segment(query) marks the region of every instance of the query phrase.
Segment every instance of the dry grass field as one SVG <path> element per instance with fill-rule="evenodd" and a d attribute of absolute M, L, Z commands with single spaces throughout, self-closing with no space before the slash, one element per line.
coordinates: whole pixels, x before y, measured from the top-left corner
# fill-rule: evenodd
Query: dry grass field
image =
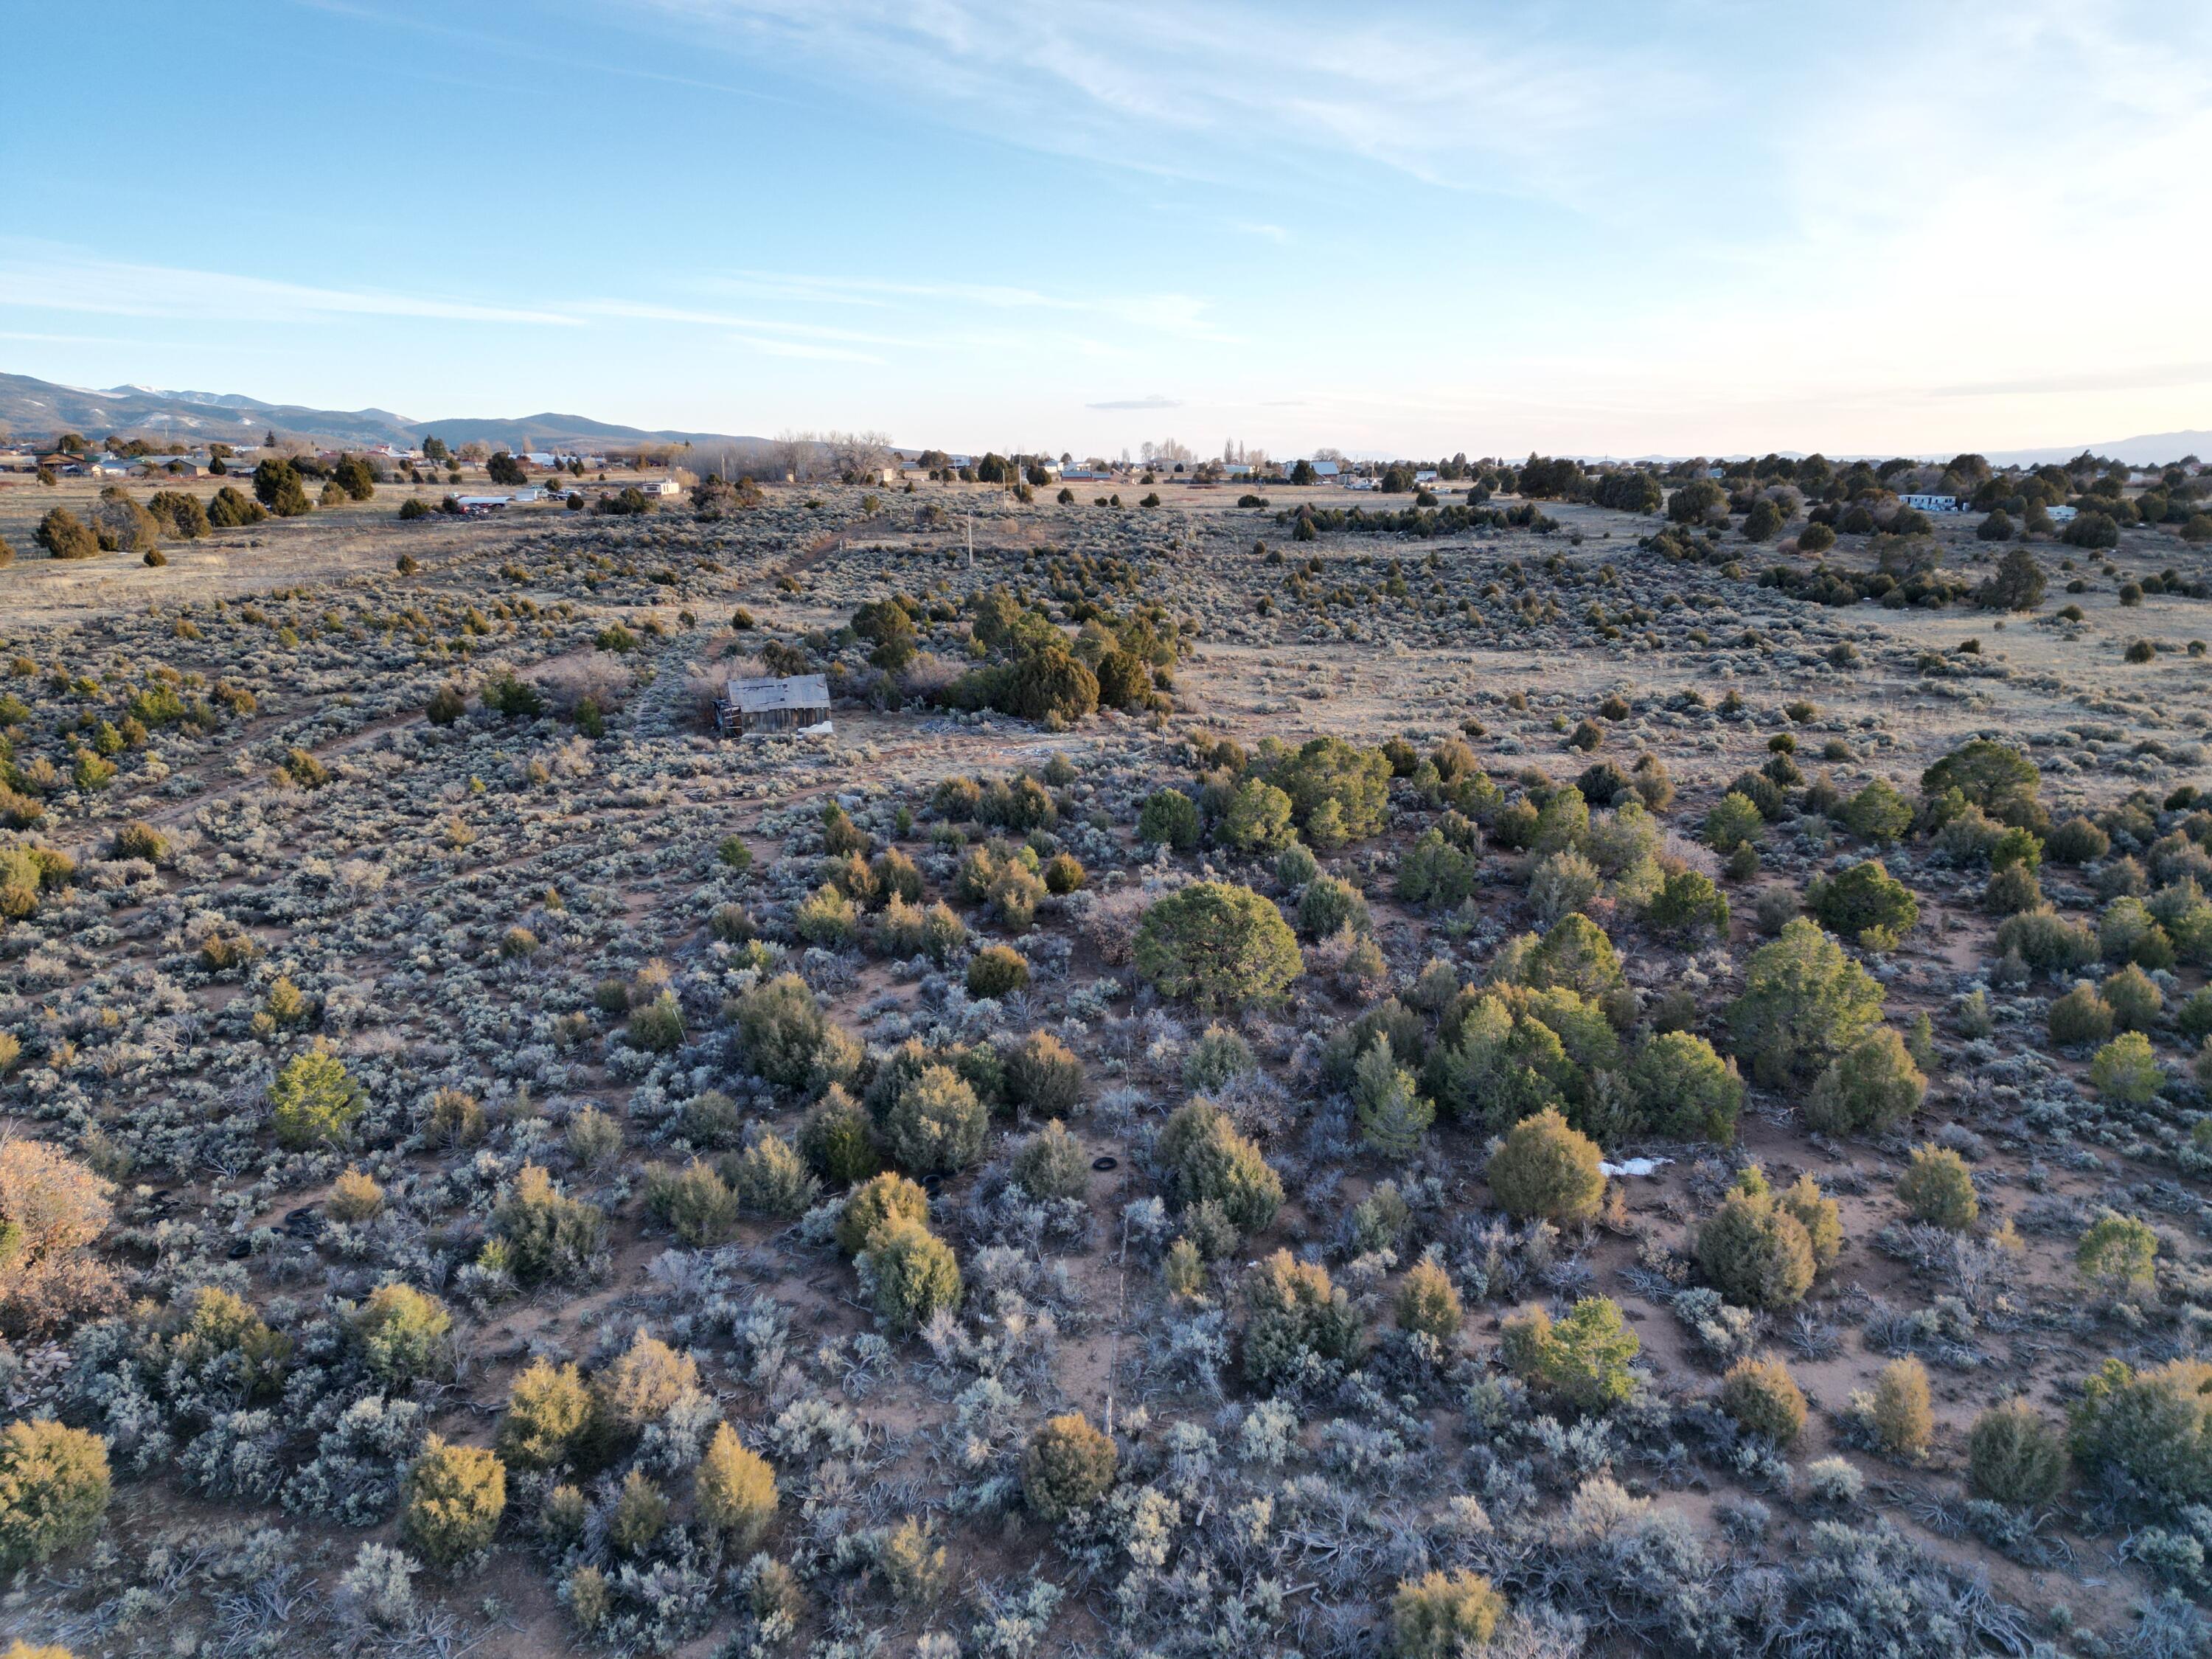
<path fill-rule="evenodd" d="M 724 519 L 520 507 L 485 520 L 398 519 L 407 490 L 131 554 L 48 560 L 33 532 L 55 505 L 91 517 L 95 486 L 0 488 L 0 1631 L 92 1655 L 1173 1656 L 2181 1656 L 2206 1652 L 2212 1534 L 2212 555 L 2165 526 L 2127 528 L 2115 550 L 1978 540 L 1973 514 L 1911 537 L 1845 533 L 1825 556 L 1579 503 L 1432 533 L 1297 519 L 1344 491 L 1164 489 L 1158 507 L 1027 501 L 986 487 L 781 489 Z M 718 738 L 707 708 L 722 680 L 763 671 L 831 675 L 834 736 Z M 1984 609 L 1972 592 L 2024 545 L 2048 582 L 2032 610 Z"/>

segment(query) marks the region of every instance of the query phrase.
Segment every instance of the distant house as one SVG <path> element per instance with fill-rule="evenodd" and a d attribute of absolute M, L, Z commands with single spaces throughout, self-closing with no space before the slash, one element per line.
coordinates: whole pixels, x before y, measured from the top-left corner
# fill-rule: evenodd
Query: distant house
<path fill-rule="evenodd" d="M 828 733 L 832 730 L 829 692 L 823 674 L 776 678 L 731 679 L 715 707 L 716 729 L 723 734 L 781 735 Z"/>
<path fill-rule="evenodd" d="M 1965 511 L 1965 503 L 1957 495 L 1946 494 L 1908 494 L 1899 498 L 1905 507 L 1926 513 L 1953 514 Z"/>
<path fill-rule="evenodd" d="M 639 487 L 647 495 L 671 498 L 682 495 L 682 487 L 673 477 L 644 481 Z"/>
<path fill-rule="evenodd" d="M 1316 477 L 1323 478 L 1333 478 L 1338 477 L 1341 470 L 1340 462 L 1331 460 L 1316 460 L 1309 463 Z"/>
<path fill-rule="evenodd" d="M 547 492 L 541 487 L 532 486 L 517 489 L 510 498 L 514 503 L 536 501 L 544 498 Z"/>
<path fill-rule="evenodd" d="M 2047 508 L 2048 515 L 2054 523 L 2069 523 L 2076 517 L 2077 508 L 2069 505 L 2053 505 Z"/>
<path fill-rule="evenodd" d="M 130 458 L 109 455 L 91 459 L 87 469 L 92 476 L 101 477 L 125 477 L 144 465 L 143 458 Z"/>
<path fill-rule="evenodd" d="M 526 452 L 520 458 L 532 465 L 549 470 L 562 464 L 560 457 L 550 452 Z"/>
<path fill-rule="evenodd" d="M 1437 470 L 1432 468 L 1416 471 L 1413 481 L 1418 485 L 1425 485 L 1437 482 L 1438 475 Z"/>

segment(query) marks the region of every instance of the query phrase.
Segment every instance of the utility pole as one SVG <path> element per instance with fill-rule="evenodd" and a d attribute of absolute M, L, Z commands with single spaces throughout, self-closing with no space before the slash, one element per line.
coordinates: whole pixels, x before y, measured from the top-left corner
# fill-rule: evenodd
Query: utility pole
<path fill-rule="evenodd" d="M 974 566 L 974 556 L 972 511 L 965 516 L 967 544 L 967 568 L 972 571 Z"/>

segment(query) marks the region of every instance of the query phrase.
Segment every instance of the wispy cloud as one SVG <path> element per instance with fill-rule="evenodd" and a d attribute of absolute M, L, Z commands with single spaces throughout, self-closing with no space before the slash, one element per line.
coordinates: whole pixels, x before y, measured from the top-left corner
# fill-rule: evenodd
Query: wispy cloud
<path fill-rule="evenodd" d="M 1278 173 L 1323 157 L 1356 160 L 1440 186 L 1571 192 L 1592 184 L 1607 135 L 1695 107 L 1703 76 L 1685 72 L 1658 30 L 1605 52 L 1583 37 L 1563 51 L 1541 7 L 1369 21 L 1243 2 L 1194 8 L 1165 0 L 1075 0 L 1043 9 L 1012 0 L 854 0 L 832 6 L 809 0 L 645 0 L 645 9 L 753 60 L 781 63 L 848 86 L 859 78 L 957 125 L 1005 142 L 1156 173 L 1245 179 L 1255 161 Z"/>
<path fill-rule="evenodd" d="M 652 302 L 611 299 L 594 299 L 574 303 L 568 308 L 580 316 L 720 328 L 736 331 L 787 335 L 806 339 L 890 346 L 908 343 L 907 337 L 881 332 L 868 332 L 758 315 L 744 315 Z"/>
<path fill-rule="evenodd" d="M 106 346 L 132 343 L 116 337 L 21 331 L 0 331 L 0 340 L 41 343 L 88 344 Z"/>
<path fill-rule="evenodd" d="M 341 316 L 569 328 L 607 323 L 641 323 L 720 331 L 766 354 L 791 358 L 879 363 L 895 349 L 944 352 L 1049 349 L 1082 358 L 1110 358 L 1116 349 L 1094 328 L 1014 327 L 987 319 L 1024 310 L 1066 319 L 1071 324 L 1113 325 L 1188 337 L 1226 338 L 1206 324 L 1207 301 L 1172 293 L 1073 296 L 1008 286 L 955 281 L 917 282 L 751 272 L 732 281 L 703 277 L 691 286 L 708 292 L 741 291 L 781 303 L 740 309 L 610 296 L 507 305 L 375 289 L 308 285 L 247 275 L 106 259 L 74 248 L 0 241 L 0 305 L 24 315 L 47 313 L 186 321 L 314 324 Z M 783 313 L 811 307 L 868 307 L 877 326 L 856 327 Z M 79 337 L 27 329 L 9 337 L 61 343 Z"/>
<path fill-rule="evenodd" d="M 1138 398 L 1091 402 L 1085 405 L 1090 410 L 1125 411 L 1170 410 L 1182 407 L 1182 400 L 1170 398 L 1157 393 Z"/>
<path fill-rule="evenodd" d="M 712 283 L 723 291 L 814 302 L 884 307 L 903 301 L 950 301 L 996 309 L 1084 309 L 1083 301 L 1047 295 L 1030 288 L 953 281 L 930 282 L 744 270 Z"/>
<path fill-rule="evenodd" d="M 885 361 L 882 356 L 846 348 L 828 346 L 785 339 L 763 338 L 733 334 L 728 337 L 736 343 L 764 355 L 786 358 L 880 365 Z"/>
<path fill-rule="evenodd" d="M 1228 225 L 1229 228 L 1239 234 L 1255 236 L 1273 241 L 1279 245 L 1287 245 L 1291 240 L 1290 233 L 1285 227 L 1269 222 L 1245 221 L 1231 221 Z"/>
<path fill-rule="evenodd" d="M 2212 362 L 2153 365 L 1937 386 L 1929 395 L 1938 398 L 2031 397 L 2101 391 L 2123 391 L 2193 386 L 2212 383 Z"/>
<path fill-rule="evenodd" d="M 773 314 L 764 307 L 744 313 L 651 301 L 595 298 L 563 304 L 562 308 L 583 319 L 665 325 L 679 330 L 704 326 L 729 331 L 732 337 L 750 340 L 769 350 L 770 340 L 783 341 L 787 348 L 774 355 L 834 361 L 885 362 L 892 353 L 975 354 L 1055 352 L 1086 359 L 1115 356 L 1114 345 L 1082 331 L 977 324 L 976 313 L 967 307 L 930 300 L 889 301 L 869 315 L 873 327 L 860 329 Z M 710 282 L 693 285 L 719 290 L 720 284 Z M 811 343 L 817 349 L 802 352 L 798 346 Z M 1057 308 L 1074 312 L 1083 308 L 1072 304 Z M 793 278 L 794 289 L 811 279 Z M 945 285 L 945 293 L 956 292 L 957 285 Z"/>
<path fill-rule="evenodd" d="M 797 108 L 802 101 L 732 79 L 709 81 L 665 69 L 621 63 L 601 54 L 577 52 L 567 38 L 543 40 L 532 38 L 531 32 L 500 31 L 460 27 L 440 19 L 411 16 L 401 7 L 351 3 L 349 0 L 293 0 L 301 7 L 359 21 L 380 32 L 404 30 L 436 40 L 443 50 L 423 55 L 424 64 L 412 69 L 417 77 L 470 85 L 426 65 L 495 58 L 564 75 L 596 75 L 695 90 Z"/>
<path fill-rule="evenodd" d="M 1204 297 L 1171 291 L 1093 294 L 1048 293 L 1033 288 L 951 280 L 915 280 L 757 270 L 744 270 L 706 281 L 708 289 L 737 297 L 777 299 L 813 305 L 860 307 L 878 310 L 925 310 L 938 317 L 963 308 L 983 312 L 1039 312 L 1098 319 L 1182 336 L 1222 340 L 1231 338 L 1209 320 L 1212 303 Z"/>
<path fill-rule="evenodd" d="M 319 287 L 239 274 L 117 261 L 46 246 L 15 244 L 12 251 L 0 244 L 0 305 L 46 311 L 194 320 L 301 321 L 345 315 L 499 324 L 573 325 L 575 319 L 552 312 L 374 289 Z"/>

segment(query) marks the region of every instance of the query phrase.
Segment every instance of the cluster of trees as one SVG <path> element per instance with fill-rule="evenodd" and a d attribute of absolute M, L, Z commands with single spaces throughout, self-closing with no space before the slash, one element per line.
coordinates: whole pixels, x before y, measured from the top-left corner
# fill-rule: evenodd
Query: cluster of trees
<path fill-rule="evenodd" d="M 969 641 L 986 660 L 929 693 L 952 707 L 994 709 L 1054 726 L 1081 720 L 1103 706 L 1133 713 L 1160 706 L 1182 641 L 1180 634 L 1149 611 L 1122 616 L 1088 600 L 1070 608 L 1083 614 L 1082 629 L 1072 641 L 1044 609 L 996 587 L 970 600 Z M 927 632 L 957 617 L 957 612 L 896 593 L 859 607 L 850 621 L 850 636 L 870 646 L 869 662 L 893 686 L 916 667 Z"/>
<path fill-rule="evenodd" d="M 1578 787 L 1553 791 L 1540 811 L 1473 791 L 1466 799 L 1498 842 L 1532 849 L 1532 895 L 1559 889 L 1572 902 L 1548 932 L 1506 946 L 1485 988 L 1438 987 L 1423 1021 L 1393 1001 L 1357 1022 L 1334 1065 L 1349 1083 L 1379 1045 L 1383 1060 L 1352 1090 L 1363 1112 L 1397 1096 L 1394 1067 L 1407 1067 L 1437 1104 L 1508 1123 L 1550 1108 L 1592 1129 L 1727 1137 L 1742 1091 L 1730 1066 L 1701 1040 L 1663 1031 L 1632 1056 L 1618 1044 L 1620 966 L 1606 934 L 1574 905 L 1616 894 L 1666 927 L 1725 925 L 1726 901 L 1698 872 L 1652 870 L 1636 825 L 1647 817 L 1624 774 L 1613 814 L 1592 819 Z M 1753 957 L 1727 1021 L 1733 1052 L 1765 1082 L 1801 1085 L 1807 1121 L 1832 1133 L 1880 1133 L 1917 1111 L 1926 1089 L 1914 1049 L 1881 1022 L 1881 988 L 1829 933 L 1886 950 L 1918 924 L 1913 892 L 1871 857 L 1813 882 L 1803 898 L 1813 916 L 1788 921 Z M 1362 925 L 1365 905 L 1356 890 L 1317 872 L 1299 835 L 1324 846 L 1375 833 L 1387 804 L 1389 757 L 1320 738 L 1298 751 L 1231 752 L 1195 791 L 1161 790 L 1145 803 L 1139 836 L 1184 850 L 1207 840 L 1235 854 L 1276 855 L 1278 877 L 1298 890 L 1297 929 L 1316 937 Z M 2099 954 L 2099 940 L 2054 917 L 2033 878 L 2047 842 L 2069 859 L 2095 858 L 2111 843 L 2109 830 L 2084 818 L 2054 826 L 2037 799 L 2037 769 L 2017 750 L 1978 738 L 1926 770 L 1918 807 L 1879 779 L 1847 799 L 1830 794 L 1813 807 L 1879 846 L 1918 828 L 1961 858 L 1980 836 L 1992 908 L 2012 914 L 1997 942 L 2031 965 L 2076 966 Z M 1274 904 L 1244 887 L 1201 882 L 1154 905 L 1139 936 L 1138 969 L 1163 993 L 1218 1009 L 1277 999 L 1304 968 L 1296 933 Z M 2112 949 L 2168 963 L 2179 953 L 2212 960 L 2212 907 L 2183 882 L 2161 890 L 2149 906 L 2123 894 L 2106 919 Z M 1706 817 L 1706 839 L 1750 871 L 1764 823 L 1785 804 L 1775 774 L 1802 781 L 1780 748 L 1768 770 L 1742 777 Z M 2103 997 L 2081 989 L 2053 1013 L 2077 1041 L 2155 1018 L 2157 988 L 2134 968 L 2108 980 Z M 1466 890 L 1448 830 L 1431 830 L 1401 866 L 1401 884 L 1446 900 Z M 2116 1040 L 2094 1069 L 2099 1086 L 2124 1099 L 2135 1095 L 2144 1060 Z M 2173 872 L 2203 858 L 2192 842 L 2176 836 L 2159 866 Z M 1589 873 L 1576 884 L 1565 867 L 1578 861 Z M 2212 1030 L 2212 997 L 2198 1023 Z"/>
<path fill-rule="evenodd" d="M 326 507 L 373 499 L 380 475 L 366 459 L 355 455 L 343 455 L 326 466 L 309 457 L 267 457 L 257 464 L 250 481 L 253 496 L 261 507 L 278 517 L 299 517 L 310 513 L 317 503 L 308 496 L 307 483 L 311 477 L 324 480 L 319 504 Z"/>
<path fill-rule="evenodd" d="M 1626 1131 L 1728 1141 L 1743 1087 L 1711 1046 L 1677 1029 L 1656 1033 L 1625 1067 L 1608 992 L 1621 983 L 1608 940 L 1584 915 L 1570 914 L 1546 936 L 1500 951 L 1487 986 L 1457 988 L 1448 973 L 1368 1010 L 1331 1048 L 1331 1076 L 1347 1085 L 1370 1147 L 1401 1158 L 1417 1143 L 1433 1104 L 1475 1110 L 1504 1135 L 1486 1170 L 1492 1198 L 1511 1215 L 1573 1227 L 1595 1219 L 1604 1200 L 1599 1135 Z M 1881 986 L 1813 920 L 1799 918 L 1755 952 L 1725 1022 L 1734 1052 L 1766 1083 L 1796 1090 L 1807 1124 L 1828 1134 L 1881 1136 L 1908 1122 L 1924 1099 L 1925 1026 L 1909 1040 L 1883 1021 Z M 1968 1437 L 1966 1481 L 1976 1498 L 2008 1505 L 2050 1502 L 2075 1467 L 2170 1505 L 2212 1497 L 2208 1367 L 2183 1359 L 2142 1373 L 2115 1361 L 2091 1380 L 2066 1426 L 2017 1401 L 1984 1411 Z M 1982 856 L 1996 872 L 2032 871 L 2047 843 L 2074 862 L 2103 858 L 2116 829 L 2149 846 L 2154 802 L 2132 802 L 2108 826 L 2081 818 L 2055 825 L 2039 799 L 2036 767 L 2009 745 L 1978 738 L 1927 769 L 1918 807 L 1886 784 L 1824 809 L 1857 834 L 1885 845 L 1918 828 L 1960 857 L 1979 824 L 1994 825 Z M 1219 1010 L 1277 1000 L 1302 969 L 1297 936 L 1275 904 L 1248 888 L 1213 879 L 1177 890 L 1152 904 L 1139 935 L 1138 970 L 1164 994 Z M 1692 1254 L 1701 1276 L 1737 1307 L 1771 1310 L 1794 1307 L 1836 1263 L 1844 1240 L 1839 1207 L 1809 1176 L 1778 1191 L 1752 1165 L 1695 1231 Z M 1282 1202 L 1281 1180 L 1226 1115 L 1201 1098 L 1175 1114 L 1156 1153 L 1180 1233 L 1164 1268 L 1170 1287 L 1267 1229 Z M 1255 1386 L 1273 1387 L 1356 1360 L 1364 1334 L 1324 1268 L 1279 1252 L 1246 1276 L 1245 1371 Z M 1636 1344 L 1616 1305 L 1591 1297 L 1563 1321 L 1535 1310 L 1507 1321 L 1503 1358 L 1530 1386 L 1580 1411 L 1599 1412 L 1628 1396 Z M 2158 987 L 2133 965 L 2052 1006 L 2070 1039 L 2102 1040 L 2117 1023 L 2132 1029 L 2099 1054 L 2090 1080 L 2111 1098 L 2146 1104 L 2161 1081 L 2141 1030 L 2159 1018 Z M 1237 839 L 1243 827 L 1286 824 L 1286 813 L 1245 806 L 1250 776 L 1207 785 L 1212 809 L 1181 790 L 1156 793 L 1143 813 L 1146 839 L 1194 848 L 1204 836 L 1246 853 L 1296 842 Z M 1806 898 L 1821 924 L 1881 948 L 1916 923 L 1912 894 L 1872 859 L 1814 884 Z M 1974 1228 L 1981 1211 L 1971 1170 L 1956 1152 L 1930 1145 L 1914 1149 L 1894 1194 L 1913 1220 L 1956 1233 Z M 1802 1429 L 1807 1405 L 1784 1365 L 1765 1358 L 1738 1361 L 1724 1379 L 1717 1403 L 1747 1431 L 1784 1445 Z M 1917 1461 L 1934 1431 L 1925 1370 L 1900 1359 L 1851 1412 L 1886 1455 Z M 2138 1220 L 2106 1213 L 2083 1232 L 2077 1261 L 2090 1282 L 2139 1291 L 2151 1282 L 2156 1237 Z M 2141 903 L 2124 895 L 2112 914 L 2112 945 L 2170 963 L 2172 948 Z M 1407 1275 L 1401 1324 L 1455 1331 L 1455 1296 Z M 2190 935 L 2212 960 L 2212 907 L 2196 897 Z M 1278 874 L 1313 891 L 1330 879 L 1285 856 Z M 2162 858 L 2171 870 L 2207 856 L 2178 833 Z M 1712 820 L 1765 816 L 1748 795 L 1734 793 Z M 1588 1069 L 1602 1057 L 1630 1084 L 1592 1090 Z M 2212 1034 L 2212 994 L 2196 1001 L 2185 1030 Z M 1635 1125 L 1620 1115 L 1640 1095 L 1668 1116 Z M 2024 930 L 1998 940 L 2008 953 L 2031 942 Z M 2042 909 L 2039 932 L 2056 939 L 2062 927 Z M 2187 811 L 2195 792 L 2183 789 L 2166 810 Z"/>
<path fill-rule="evenodd" d="M 1356 505 L 1347 507 L 1316 507 L 1307 502 L 1276 512 L 1276 521 L 1289 527 L 1294 542 L 1316 541 L 1321 532 L 1408 535 L 1425 538 L 1480 531 L 1525 527 L 1544 535 L 1558 529 L 1558 521 L 1540 513 L 1532 502 L 1523 501 L 1510 508 L 1492 508 L 1473 503 L 1372 510 Z"/>
<path fill-rule="evenodd" d="M 227 484 L 204 506 L 196 495 L 185 491 L 157 491 L 143 502 L 117 486 L 105 488 L 86 520 L 65 507 L 55 507 L 43 515 L 33 536 L 34 543 L 54 559 L 77 560 L 113 552 L 138 553 L 149 566 L 167 563 L 161 541 L 188 541 L 205 537 L 216 530 L 260 523 L 268 514 L 259 503 Z"/>
<path fill-rule="evenodd" d="M 1226 741 L 1214 753 L 1195 790 L 1163 789 L 1147 798 L 1139 817 L 1139 835 L 1144 842 L 1189 851 L 1205 839 L 1239 854 L 1301 854 L 1303 842 L 1328 852 L 1379 834 L 1389 820 L 1389 788 L 1393 766 L 1384 750 L 1319 737 L 1294 750 L 1270 738 L 1251 756 Z"/>
<path fill-rule="evenodd" d="M 819 433 L 788 430 L 779 434 L 769 447 L 769 462 L 777 474 L 799 483 L 826 476 L 849 483 L 869 481 L 868 476 L 892 464 L 895 453 L 889 434 L 878 431 L 830 431 Z M 939 458 L 933 464 L 925 453 L 924 466 L 942 467 L 949 459 L 936 452 Z"/>
<path fill-rule="evenodd" d="M 690 502 L 698 517 L 710 520 L 731 518 L 761 504 L 764 495 L 750 477 L 741 477 L 733 482 L 725 480 L 717 473 L 710 472 L 691 491 Z"/>
<path fill-rule="evenodd" d="M 2200 539 L 2212 539 L 2212 516 L 2203 510 L 2208 482 L 2178 465 L 2138 498 L 2126 497 L 2130 469 L 2084 465 L 1999 473 L 1981 455 L 1967 453 L 1936 468 L 1899 458 L 1875 465 L 1861 461 L 1838 467 L 1818 454 L 1796 460 L 1776 455 L 1728 465 L 1716 478 L 1704 462 L 1609 468 L 1586 474 L 1575 462 L 1534 458 L 1500 480 L 1525 495 L 1590 501 L 1627 512 L 1665 512 L 1674 525 L 1725 527 L 1735 514 L 1749 541 L 1770 541 L 1811 503 L 1800 550 L 1815 553 L 1833 544 L 1833 533 L 1923 535 L 1932 527 L 1925 514 L 1902 504 L 1906 492 L 1955 495 L 1986 515 L 1979 532 L 1985 540 L 2061 533 L 2048 509 L 2065 502 L 2077 508 L 2063 535 L 2069 544 L 2098 549 L 2117 544 L 2117 531 L 2138 523 L 2177 525 Z"/>
<path fill-rule="evenodd" d="M 1939 609 L 1966 598 L 1975 590 L 1963 577 L 1942 567 L 1940 547 L 1929 541 L 1899 534 L 1882 537 L 1877 544 L 1875 566 L 1871 571 L 1831 564 L 1816 557 L 1809 565 L 1784 562 L 1759 570 L 1754 580 L 1796 599 L 1840 607 L 1872 599 L 1892 609 L 1911 606 Z M 1677 562 L 1705 563 L 1741 576 L 1741 549 L 1722 542 L 1715 533 L 1686 526 L 1661 530 L 1642 538 L 1638 546 Z M 1818 556 L 1835 545 L 1835 532 L 1824 524 L 1812 523 L 1798 534 L 1798 549 L 1802 552 Z M 1989 591 L 1994 598 L 2010 589 L 1997 586 Z"/>

